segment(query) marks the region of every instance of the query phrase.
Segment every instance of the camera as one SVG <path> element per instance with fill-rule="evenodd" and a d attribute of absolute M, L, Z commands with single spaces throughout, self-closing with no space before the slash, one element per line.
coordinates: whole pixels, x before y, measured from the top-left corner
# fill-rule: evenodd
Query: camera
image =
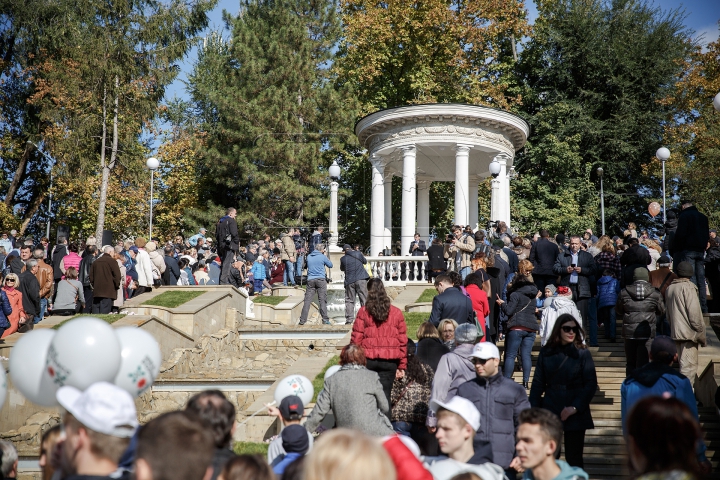
<path fill-rule="evenodd" d="M 446 238 L 446 243 L 452 243 L 454 239 L 454 235 L 452 234 L 448 234 Z"/>

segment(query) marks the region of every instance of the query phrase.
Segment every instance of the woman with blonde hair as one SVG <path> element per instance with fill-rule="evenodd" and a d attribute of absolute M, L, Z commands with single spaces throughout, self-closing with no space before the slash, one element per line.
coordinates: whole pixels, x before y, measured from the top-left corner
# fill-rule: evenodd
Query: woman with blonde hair
<path fill-rule="evenodd" d="M 320 436 L 305 459 L 304 480 L 396 480 L 397 476 L 395 467 L 389 455 L 378 441 L 358 431 L 340 428 L 335 429 Z"/>
<path fill-rule="evenodd" d="M 518 275 L 528 277 L 532 282 L 532 272 L 535 266 L 528 260 L 524 259 L 519 261 L 518 268 Z"/>
<path fill-rule="evenodd" d="M 629 221 L 627 230 L 630 232 L 630 236 L 634 238 L 637 238 L 637 228 L 635 223 L 634 222 L 630 222 Z"/>
<path fill-rule="evenodd" d="M 448 347 L 450 351 L 454 350 L 455 346 L 455 331 L 458 325 L 456 321 L 450 318 L 441 320 L 438 327 L 438 331 L 441 339 L 444 345 Z"/>
<path fill-rule="evenodd" d="M 6 274 L 3 284 L 3 291 L 7 297 L 13 312 L 6 316 L 10 326 L 5 329 L 1 338 L 5 338 L 14 333 L 17 332 L 21 320 L 24 320 L 27 316 L 24 310 L 22 300 L 22 293 L 18 290 L 19 282 L 19 276 L 13 273 Z"/>
<path fill-rule="evenodd" d="M 651 258 L 651 263 L 646 266 L 649 271 L 653 271 L 657 269 L 657 262 L 659 259 L 662 252 L 662 248 L 653 240 L 649 239 L 645 239 L 640 242 L 647 248 Z"/>

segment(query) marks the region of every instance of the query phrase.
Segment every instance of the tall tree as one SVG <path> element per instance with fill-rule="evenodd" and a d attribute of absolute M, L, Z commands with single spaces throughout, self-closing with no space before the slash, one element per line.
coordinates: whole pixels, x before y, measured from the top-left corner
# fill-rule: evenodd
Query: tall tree
<path fill-rule="evenodd" d="M 201 127 L 206 131 L 207 141 L 202 169 L 214 182 L 214 186 L 203 191 L 203 199 L 215 205 L 234 206 L 238 209 L 238 221 L 242 231 L 257 226 L 278 228 L 324 220 L 330 194 L 320 186 L 328 182 L 325 168 L 338 156 L 345 142 L 352 140 L 352 97 L 338 87 L 329 67 L 340 33 L 340 27 L 334 2 L 321 0 L 243 0 L 237 19 L 226 14 L 226 21 L 232 29 L 232 39 L 228 43 L 216 35 L 201 50 L 195 70 L 189 78 L 190 89 L 204 123 Z"/>
<path fill-rule="evenodd" d="M 518 72 L 527 87 L 521 112 L 527 115 L 534 132 L 525 150 L 516 159 L 521 178 L 513 191 L 515 213 L 520 212 L 524 229 L 540 223 L 574 231 L 598 225 L 598 182 L 594 172 L 598 166 L 604 169 L 607 225 L 611 234 L 621 234 L 627 220 L 648 224 L 646 196 L 655 201 L 659 196 L 659 181 L 644 176 L 644 166 L 651 162 L 655 151 L 661 144 L 663 122 L 674 107 L 659 102 L 668 92 L 681 70 L 680 62 L 690 50 L 689 33 L 683 25 L 683 16 L 677 9 L 665 13 L 645 0 L 545 0 L 538 2 L 538 16 L 533 36 L 522 53 Z M 553 219 L 568 217 L 568 212 L 579 219 L 553 223 Z"/>

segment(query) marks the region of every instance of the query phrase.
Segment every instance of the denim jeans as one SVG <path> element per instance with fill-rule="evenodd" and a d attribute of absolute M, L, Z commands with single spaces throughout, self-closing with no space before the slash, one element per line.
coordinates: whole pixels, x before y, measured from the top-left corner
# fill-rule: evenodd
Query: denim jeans
<path fill-rule="evenodd" d="M 588 324 L 589 346 L 598 346 L 598 316 L 597 301 L 597 297 L 593 297 L 588 300 L 588 318 L 587 322 Z"/>
<path fill-rule="evenodd" d="M 511 330 L 506 334 L 505 345 L 505 352 L 504 375 L 507 378 L 511 378 L 514 370 L 515 359 L 520 351 L 523 373 L 523 383 L 528 383 L 532 366 L 532 361 L 531 354 L 536 335 L 536 332 L 532 332 L 521 330 Z"/>
<path fill-rule="evenodd" d="M 295 274 L 297 277 L 301 277 L 304 266 L 305 260 L 305 256 L 303 255 L 298 255 L 297 260 L 295 266 Z"/>
<path fill-rule="evenodd" d="M 461 276 L 463 281 L 464 281 L 467 276 L 471 273 L 472 273 L 472 267 L 470 266 L 466 266 L 468 267 L 461 268 L 459 272 Z"/>
<path fill-rule="evenodd" d="M 285 264 L 285 269 L 283 277 L 283 285 L 288 285 L 288 281 L 293 286 L 296 284 L 295 279 L 295 263 L 289 260 L 288 260 L 284 262 Z"/>
<path fill-rule="evenodd" d="M 708 309 L 706 295 L 705 275 L 704 264 L 704 252 L 689 251 L 685 250 L 679 253 L 674 259 L 673 268 L 676 271 L 680 262 L 687 261 L 693 265 L 694 271 L 691 281 L 698 287 L 698 292 L 701 309 L 703 313 L 708 313 Z"/>
<path fill-rule="evenodd" d="M 33 323 L 36 324 L 40 322 L 44 317 L 48 304 L 48 299 L 46 298 L 41 298 L 40 301 L 40 311 L 38 315 L 34 317 Z"/>
<path fill-rule="evenodd" d="M 605 306 L 598 309 L 598 317 L 600 321 L 604 324 L 605 334 L 605 338 L 615 340 L 616 336 L 616 316 L 615 305 Z"/>

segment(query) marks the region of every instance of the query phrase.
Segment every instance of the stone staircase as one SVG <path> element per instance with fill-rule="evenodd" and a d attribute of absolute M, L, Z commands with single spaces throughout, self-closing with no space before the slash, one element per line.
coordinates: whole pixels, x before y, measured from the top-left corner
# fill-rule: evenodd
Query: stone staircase
<path fill-rule="evenodd" d="M 600 326 L 598 335 L 599 339 L 599 347 L 589 347 L 595 363 L 598 380 L 598 390 L 591 404 L 591 409 L 595 428 L 586 432 L 584 452 L 585 469 L 592 479 L 630 479 L 626 446 L 622 433 L 621 418 L 621 402 L 620 389 L 625 377 L 625 356 L 622 340 L 619 336 L 615 344 L 604 340 L 604 330 Z M 713 472 L 717 472 L 720 464 L 720 419 L 714 405 L 703 406 L 699 405 L 700 422 L 703 429 L 705 442 L 708 448 L 707 455 L 713 466 Z M 540 347 L 540 341 L 538 336 L 532 351 L 533 367 L 530 378 L 531 384 Z M 522 373 L 517 366 L 513 377 L 517 382 L 522 383 Z M 720 478 L 720 474 L 714 473 L 710 478 Z M 621 324 L 618 323 L 617 333 L 621 333 Z"/>

